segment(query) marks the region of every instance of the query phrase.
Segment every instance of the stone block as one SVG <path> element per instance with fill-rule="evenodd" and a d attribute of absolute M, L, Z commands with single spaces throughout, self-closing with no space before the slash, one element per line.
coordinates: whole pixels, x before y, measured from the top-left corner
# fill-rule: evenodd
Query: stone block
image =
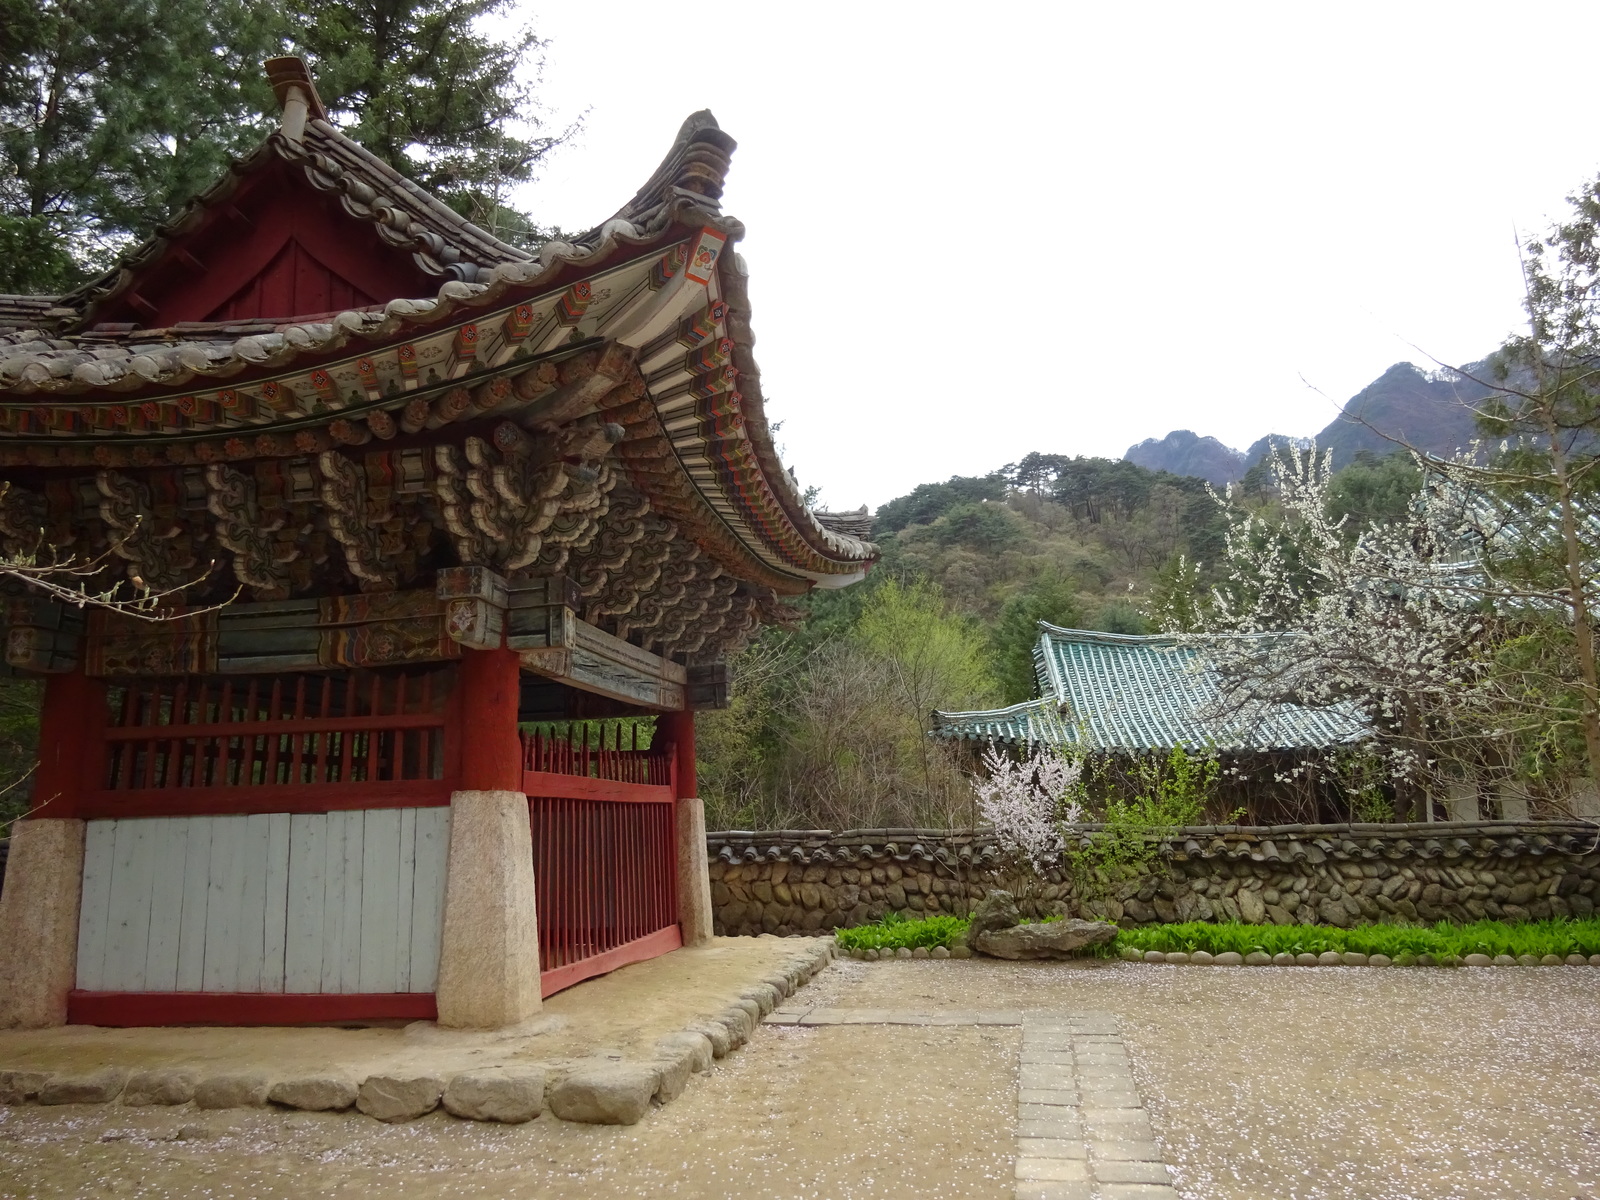
<path fill-rule="evenodd" d="M 560 1119 L 583 1123 L 632 1125 L 642 1118 L 659 1086 L 659 1071 L 656 1067 L 637 1064 L 615 1063 L 578 1068 L 549 1090 L 550 1110 Z"/>
<path fill-rule="evenodd" d="M 659 1072 L 659 1080 L 654 1099 L 661 1103 L 667 1103 L 681 1095 L 685 1089 L 693 1069 L 694 1053 L 686 1049 L 670 1050 L 659 1050 L 652 1064 Z"/>
<path fill-rule="evenodd" d="M 1113 1137 L 1088 1143 L 1088 1153 L 1098 1162 L 1134 1161 L 1139 1162 L 1160 1162 L 1162 1158 L 1161 1149 L 1154 1141 L 1142 1136 Z"/>
<path fill-rule="evenodd" d="M 273 1103 L 305 1111 L 342 1111 L 353 1107 L 357 1100 L 357 1088 L 354 1082 L 343 1076 L 330 1074 L 299 1077 L 276 1082 L 269 1090 L 267 1099 Z"/>
<path fill-rule="evenodd" d="M 1022 1180 L 1015 1183 L 1014 1200 L 1096 1200 L 1095 1185 L 1088 1181 L 1056 1181 Z"/>
<path fill-rule="evenodd" d="M 187 1103 L 194 1098 L 198 1080 L 195 1072 L 174 1068 L 135 1071 L 129 1078 L 122 1092 L 121 1101 L 124 1105 L 174 1105 Z"/>
<path fill-rule="evenodd" d="M 50 1079 L 49 1073 L 29 1070 L 0 1070 L 0 1105 L 19 1105 L 36 1099 L 40 1090 Z"/>
<path fill-rule="evenodd" d="M 1017 1140 L 1016 1149 L 1018 1157 L 1066 1159 L 1085 1159 L 1087 1155 L 1087 1147 L 1081 1138 L 1025 1138 Z"/>
<path fill-rule="evenodd" d="M 531 1121 L 542 1112 L 547 1075 L 541 1066 L 509 1069 L 491 1069 L 467 1072 L 453 1076 L 445 1087 L 441 1097 L 444 1108 L 453 1115 L 465 1119 L 513 1124 Z"/>
<path fill-rule="evenodd" d="M 687 1031 L 702 1034 L 712 1045 L 714 1057 L 719 1059 L 724 1057 L 736 1047 L 729 1029 L 720 1022 L 707 1019 L 690 1025 Z"/>
<path fill-rule="evenodd" d="M 1170 1177 L 1165 1165 L 1158 1161 L 1098 1161 L 1094 1167 L 1094 1176 L 1099 1183 L 1159 1184 L 1170 1184 Z"/>
<path fill-rule="evenodd" d="M 667 1035 L 657 1041 L 655 1047 L 658 1054 L 669 1054 L 687 1053 L 690 1057 L 691 1071 L 702 1072 L 710 1069 L 715 1055 L 713 1044 L 704 1033 L 690 1030 Z"/>
<path fill-rule="evenodd" d="M 52 1075 L 38 1089 L 37 1100 L 40 1105 L 79 1104 L 103 1104 L 115 1100 L 127 1082 L 129 1072 L 124 1068 L 106 1067 L 90 1073 Z"/>
<path fill-rule="evenodd" d="M 741 993 L 741 999 L 753 1001 L 758 1007 L 757 1019 L 770 1013 L 777 1005 L 782 997 L 778 991 L 765 983 L 754 986 Z"/>
<path fill-rule="evenodd" d="M 374 1075 L 367 1078 L 359 1087 L 356 1104 L 358 1110 L 381 1121 L 392 1123 L 410 1120 L 425 1115 L 439 1106 L 445 1085 L 443 1079 L 433 1076 Z"/>
<path fill-rule="evenodd" d="M 1014 1168 L 1015 1178 L 1019 1180 L 1062 1181 L 1068 1182 L 1089 1180 L 1088 1165 L 1084 1161 L 1070 1158 L 1064 1159 L 1019 1157 Z"/>
<path fill-rule="evenodd" d="M 268 1101 L 271 1082 L 263 1073 L 228 1073 L 202 1078 L 195 1088 L 194 1100 L 197 1107 L 203 1109 L 220 1109 L 264 1106 Z"/>

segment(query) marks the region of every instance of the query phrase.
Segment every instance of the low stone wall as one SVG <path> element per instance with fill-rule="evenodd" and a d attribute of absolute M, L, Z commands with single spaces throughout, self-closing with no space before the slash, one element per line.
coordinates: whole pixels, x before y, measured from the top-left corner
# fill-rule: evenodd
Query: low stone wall
<path fill-rule="evenodd" d="M 1024 915 L 1099 917 L 1127 926 L 1178 921 L 1353 925 L 1383 921 L 1466 923 L 1486 918 L 1516 921 L 1592 916 L 1600 886 L 1600 827 L 1583 821 L 1197 827 L 1181 829 L 1162 842 L 1150 873 L 1079 889 L 1066 871 L 1054 871 L 1037 880 L 1006 866 L 993 839 L 981 832 L 902 829 L 710 833 L 707 842 L 716 934 L 807 933 L 877 921 L 892 910 L 911 917 L 942 913 L 963 915 L 994 886 L 1014 891 Z"/>

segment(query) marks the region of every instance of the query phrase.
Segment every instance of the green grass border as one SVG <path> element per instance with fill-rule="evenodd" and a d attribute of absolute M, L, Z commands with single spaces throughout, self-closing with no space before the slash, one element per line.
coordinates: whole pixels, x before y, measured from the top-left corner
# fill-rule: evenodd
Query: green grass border
<path fill-rule="evenodd" d="M 1174 952 L 1297 954 L 1335 952 L 1385 955 L 1392 959 L 1430 955 L 1437 962 L 1457 961 L 1469 954 L 1555 956 L 1600 954 L 1600 918 L 1580 920 L 1554 920 L 1511 924 L 1487 920 L 1464 926 L 1441 923 L 1432 926 L 1377 924 L 1344 929 L 1321 925 L 1271 925 L 1191 923 L 1155 925 L 1120 930 L 1116 941 L 1091 949 L 1092 956 L 1115 957 L 1123 950 Z M 892 912 L 879 922 L 834 931 L 837 943 L 844 951 L 950 947 L 963 940 L 969 920 L 945 914 L 924 918 L 907 918 Z"/>

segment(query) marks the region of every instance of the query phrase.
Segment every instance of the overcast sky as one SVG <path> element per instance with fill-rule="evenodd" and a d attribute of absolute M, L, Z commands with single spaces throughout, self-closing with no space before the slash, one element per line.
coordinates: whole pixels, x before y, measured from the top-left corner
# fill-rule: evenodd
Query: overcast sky
<path fill-rule="evenodd" d="M 679 6 L 611 0 L 604 4 L 528 5 L 525 11 L 551 42 L 544 95 L 569 116 L 588 106 L 586 130 L 519 199 L 543 222 L 584 229 L 616 210 L 655 168 L 686 114 L 706 106 L 739 142 L 723 207 L 746 224 L 757 359 L 787 460 L 830 508 L 874 507 L 922 482 L 986 472 L 1031 451 L 1118 456 L 1133 442 L 1186 427 L 1241 448 L 1268 431 L 1306 436 L 1325 426 L 1343 401 L 1396 361 L 1481 359 L 1521 320 L 1515 233 L 1542 229 L 1572 190 L 1600 168 L 1600 127 L 1587 50 L 1600 42 L 1600 6 L 1540 4 L 1066 4 L 808 3 Z"/>

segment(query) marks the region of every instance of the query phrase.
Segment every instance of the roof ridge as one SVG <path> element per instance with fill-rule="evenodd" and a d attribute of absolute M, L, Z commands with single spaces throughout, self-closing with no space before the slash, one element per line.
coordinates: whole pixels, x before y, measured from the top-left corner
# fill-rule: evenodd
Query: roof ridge
<path fill-rule="evenodd" d="M 1081 642 L 1133 646 L 1173 646 L 1185 644 L 1181 635 L 1166 634 L 1119 634 L 1103 631 L 1077 629 L 1058 626 L 1040 619 L 1036 624 L 1044 636 L 1056 641 Z"/>

